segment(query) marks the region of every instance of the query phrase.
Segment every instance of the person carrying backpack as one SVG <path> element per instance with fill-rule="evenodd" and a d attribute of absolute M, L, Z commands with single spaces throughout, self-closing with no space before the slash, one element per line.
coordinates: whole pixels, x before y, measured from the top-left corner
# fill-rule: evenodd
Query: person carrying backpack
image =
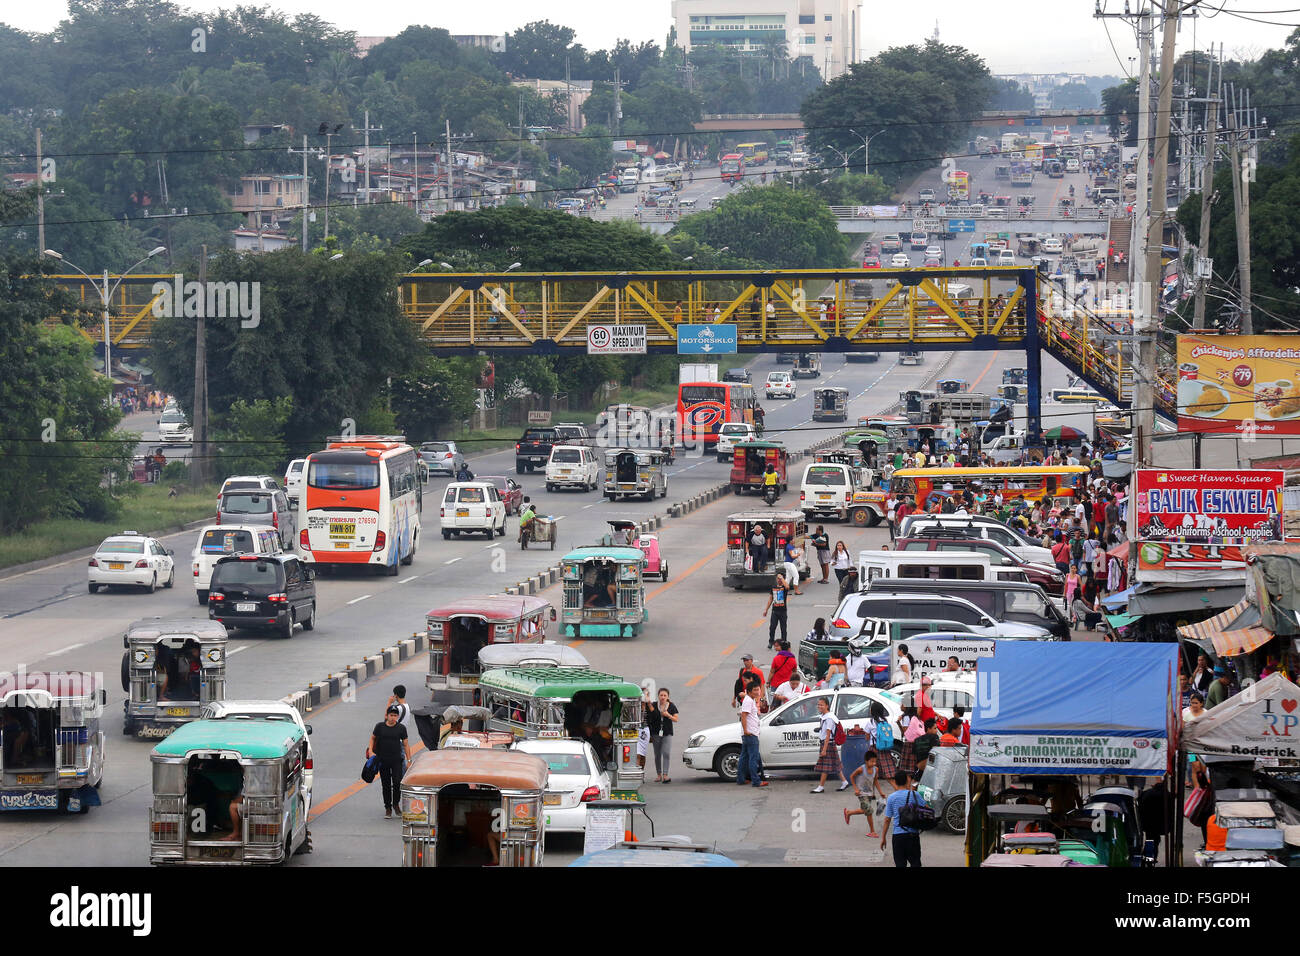
<path fill-rule="evenodd" d="M 847 740 L 846 732 L 840 722 L 830 711 L 831 697 L 820 697 L 817 702 L 819 717 L 819 727 L 818 736 L 820 743 L 819 758 L 812 771 L 820 774 L 819 784 L 810 792 L 822 794 L 828 774 L 834 773 L 840 776 L 842 782 L 838 790 L 843 791 L 849 787 L 849 781 L 844 778 L 839 753 L 839 746 Z"/>
<path fill-rule="evenodd" d="M 894 745 L 895 737 L 893 727 L 888 717 L 888 713 L 882 702 L 876 701 L 871 704 L 870 712 L 872 720 L 871 729 L 872 740 L 877 757 L 879 779 L 884 780 L 892 780 L 898 768 L 898 760 Z"/>
<path fill-rule="evenodd" d="M 896 790 L 886 798 L 885 821 L 881 836 L 881 850 L 885 848 L 892 826 L 893 834 L 893 854 L 895 867 L 922 867 L 920 838 L 921 824 L 919 809 L 928 811 L 932 823 L 933 817 L 924 799 L 915 789 L 915 782 L 901 770 L 894 775 Z"/>

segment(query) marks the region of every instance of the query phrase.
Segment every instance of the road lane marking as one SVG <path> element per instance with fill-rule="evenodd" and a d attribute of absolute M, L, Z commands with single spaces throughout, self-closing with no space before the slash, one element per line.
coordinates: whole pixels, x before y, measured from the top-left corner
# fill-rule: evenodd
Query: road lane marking
<path fill-rule="evenodd" d="M 751 627 L 754 629 L 760 628 L 766 623 L 767 619 L 766 614 L 759 618 Z"/>
<path fill-rule="evenodd" d="M 86 646 L 85 642 L 76 643 L 48 653 L 45 657 L 53 657 L 61 655 Z"/>
<path fill-rule="evenodd" d="M 700 559 L 692 565 L 684 572 L 678 575 L 671 581 L 657 588 L 646 596 L 647 602 L 659 594 L 675 586 L 698 570 L 704 565 L 726 551 L 726 545 L 724 544 L 711 553 Z"/>
<path fill-rule="evenodd" d="M 705 675 L 696 675 L 686 682 L 685 686 L 689 688 L 695 686 L 702 681 Z"/>
<path fill-rule="evenodd" d="M 235 648 L 231 649 L 227 651 L 227 657 L 243 651 L 248 649 L 253 645 L 242 645 Z"/>
<path fill-rule="evenodd" d="M 996 351 L 992 353 L 986 366 L 976 378 L 971 382 L 971 389 L 975 388 L 990 370 L 997 358 L 997 353 Z"/>
<path fill-rule="evenodd" d="M 371 594 L 367 594 L 346 602 L 347 605 L 353 605 L 371 597 Z"/>
<path fill-rule="evenodd" d="M 581 510 L 586 510 L 596 506 L 596 504 L 594 503 L 584 506 L 583 506 Z"/>
<path fill-rule="evenodd" d="M 342 790 L 319 802 L 313 804 L 313 808 L 309 814 L 309 821 L 313 821 L 347 799 L 367 788 L 368 784 L 364 781 L 358 780 Z M 425 749 L 421 741 L 411 746 L 412 757 Z"/>
<path fill-rule="evenodd" d="M 416 579 L 420 575 L 413 575 L 406 578 L 399 580 L 396 584 L 403 584 Z"/>
<path fill-rule="evenodd" d="M 726 657 L 736 650 L 739 645 L 737 644 L 731 644 L 722 650 L 721 656 Z"/>
<path fill-rule="evenodd" d="M 445 565 L 450 565 L 462 560 L 464 557 L 455 557 L 444 562 Z"/>
<path fill-rule="evenodd" d="M 569 643 L 568 646 L 577 648 L 576 647 L 587 642 L 585 639 L 579 639 Z"/>

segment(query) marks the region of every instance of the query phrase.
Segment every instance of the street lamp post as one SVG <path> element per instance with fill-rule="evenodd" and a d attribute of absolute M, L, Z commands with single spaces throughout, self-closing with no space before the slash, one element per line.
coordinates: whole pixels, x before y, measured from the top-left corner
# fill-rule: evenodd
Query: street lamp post
<path fill-rule="evenodd" d="M 51 249 L 43 250 L 43 255 L 56 260 L 73 269 L 87 279 L 91 286 L 101 297 L 105 355 L 105 373 L 109 380 L 111 389 L 112 380 L 111 363 L 111 339 L 109 323 L 109 308 L 112 297 L 125 277 L 149 259 L 167 251 L 165 246 L 157 246 L 141 259 L 120 274 L 116 282 L 109 288 L 109 273 L 106 269 L 103 274 L 103 284 L 102 289 L 89 274 L 56 251 Z"/>
<path fill-rule="evenodd" d="M 885 131 L 882 129 L 864 139 L 864 176 L 869 176 L 869 145 L 872 140 Z M 858 136 L 854 131 L 853 135 Z"/>

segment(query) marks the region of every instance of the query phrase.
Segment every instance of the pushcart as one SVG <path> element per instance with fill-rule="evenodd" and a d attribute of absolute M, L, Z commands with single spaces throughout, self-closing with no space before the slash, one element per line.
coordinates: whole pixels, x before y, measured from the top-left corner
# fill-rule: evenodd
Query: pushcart
<path fill-rule="evenodd" d="M 557 536 L 557 522 L 555 518 L 542 516 L 535 516 L 532 525 L 531 541 L 535 543 L 549 542 L 550 550 L 554 550 Z"/>

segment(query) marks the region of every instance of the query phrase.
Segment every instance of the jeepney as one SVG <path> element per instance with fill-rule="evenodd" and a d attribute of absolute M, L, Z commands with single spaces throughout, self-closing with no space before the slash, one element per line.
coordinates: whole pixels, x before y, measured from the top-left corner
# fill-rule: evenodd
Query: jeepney
<path fill-rule="evenodd" d="M 848 416 L 847 408 L 848 404 L 848 389 L 840 387 L 820 387 L 812 390 L 813 404 L 812 421 L 846 421 Z"/>
<path fill-rule="evenodd" d="M 549 771 L 545 761 L 535 755 L 500 749 L 458 749 L 421 752 L 414 757 L 401 782 L 402 867 L 473 866 L 537 867 L 543 860 L 545 819 L 542 802 Z"/>
<path fill-rule="evenodd" d="M 640 686 L 623 678 L 586 668 L 552 668 L 510 668 L 489 670 L 481 677 L 480 688 L 484 706 L 491 712 L 488 729 L 512 732 L 518 739 L 574 738 L 587 741 L 594 749 L 603 767 L 612 771 L 612 786 L 615 791 L 638 791 L 644 779 L 644 768 L 637 765 L 636 743 L 644 720 Z"/>
<path fill-rule="evenodd" d="M 547 621 L 557 617 L 548 600 L 537 596 L 492 594 L 466 597 L 432 609 L 426 615 L 426 636 L 428 644 L 428 669 L 424 683 L 435 699 L 444 698 L 457 703 L 469 703 L 481 672 L 478 655 L 483 648 L 497 644 L 535 644 L 546 640 Z"/>
<path fill-rule="evenodd" d="M 738 442 L 733 447 L 732 466 L 729 477 L 732 493 L 738 495 L 749 489 L 760 495 L 764 489 L 764 474 L 768 464 L 772 464 L 778 476 L 778 484 L 781 494 L 787 490 L 787 473 L 788 451 L 781 442 L 759 440 Z"/>
<path fill-rule="evenodd" d="M 0 810 L 48 810 L 85 813 L 91 805 L 100 805 L 97 789 L 102 781 L 106 737 L 99 726 L 106 693 L 93 674 L 82 672 L 19 672 L 0 672 Z"/>
<path fill-rule="evenodd" d="M 783 572 L 783 555 L 786 544 L 791 543 L 802 552 L 796 563 L 802 579 L 810 575 L 807 550 L 807 520 L 802 511 L 767 510 L 730 514 L 726 520 L 726 563 L 722 583 L 738 590 L 748 587 L 770 588 L 774 585 L 776 573 Z M 751 541 L 756 526 L 761 527 L 765 541 L 765 555 L 752 554 Z"/>
<path fill-rule="evenodd" d="M 227 630 L 220 622 L 194 619 L 164 619 L 155 617 L 139 620 L 129 625 L 123 637 L 124 651 L 121 666 L 122 687 L 125 692 L 123 733 L 141 738 L 165 738 L 181 725 L 198 718 L 205 704 L 225 698 Z"/>
<path fill-rule="evenodd" d="M 640 633 L 650 614 L 646 607 L 643 577 L 645 555 L 639 548 L 624 546 L 586 546 L 570 551 L 561 558 L 560 564 L 563 593 L 560 617 L 561 635 L 569 638 L 610 637 L 634 637 Z"/>
<path fill-rule="evenodd" d="M 151 864 L 228 865 L 279 864 L 301 850 L 311 851 L 308 823 L 312 791 L 304 773 L 310 760 L 305 730 L 294 721 L 202 719 L 187 724 L 156 745 L 151 755 L 153 800 L 150 815 L 150 860 Z"/>
<path fill-rule="evenodd" d="M 649 500 L 667 495 L 666 453 L 656 449 L 613 448 L 605 450 L 603 493 L 611 502 L 621 497 L 637 496 Z"/>
<path fill-rule="evenodd" d="M 557 667 L 586 668 L 590 666 L 586 658 L 576 648 L 550 641 L 525 645 L 500 644 L 483 647 L 477 654 L 481 671 L 507 667 Z"/>

